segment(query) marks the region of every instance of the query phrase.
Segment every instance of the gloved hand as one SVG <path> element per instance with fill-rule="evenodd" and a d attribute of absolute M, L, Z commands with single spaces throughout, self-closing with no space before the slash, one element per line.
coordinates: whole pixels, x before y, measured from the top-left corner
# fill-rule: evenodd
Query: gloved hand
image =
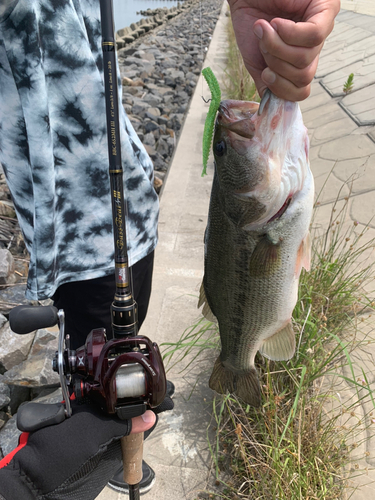
<path fill-rule="evenodd" d="M 141 432 L 153 428 L 156 424 L 158 408 L 154 412 L 149 410 L 142 416 L 123 421 L 114 416 L 109 417 L 105 415 L 93 404 L 80 404 L 72 402 L 73 415 L 57 425 L 52 425 L 30 433 L 23 433 L 20 438 L 20 445 L 0 462 L 0 500 L 77 500 L 94 500 L 122 462 L 120 438 L 132 432 Z M 173 401 L 165 409 L 173 409 Z"/>

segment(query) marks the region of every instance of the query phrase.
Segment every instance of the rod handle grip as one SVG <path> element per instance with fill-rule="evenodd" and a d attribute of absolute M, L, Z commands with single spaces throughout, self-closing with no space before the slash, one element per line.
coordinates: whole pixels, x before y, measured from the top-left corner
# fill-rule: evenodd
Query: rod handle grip
<path fill-rule="evenodd" d="M 143 447 L 144 433 L 131 434 L 122 438 L 121 439 L 122 454 L 123 458 L 124 480 L 127 484 L 132 485 L 138 484 L 141 480 L 143 475 L 142 470 Z"/>

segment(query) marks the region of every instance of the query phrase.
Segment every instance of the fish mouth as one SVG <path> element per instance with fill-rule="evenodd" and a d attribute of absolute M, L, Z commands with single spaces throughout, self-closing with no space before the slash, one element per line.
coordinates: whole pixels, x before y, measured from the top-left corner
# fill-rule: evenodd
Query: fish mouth
<path fill-rule="evenodd" d="M 225 100 L 220 103 L 217 119 L 217 125 L 237 134 L 242 137 L 248 139 L 252 139 L 255 134 L 255 128 L 254 119 L 257 115 L 259 106 L 259 103 L 253 102 L 248 102 L 232 100 Z"/>

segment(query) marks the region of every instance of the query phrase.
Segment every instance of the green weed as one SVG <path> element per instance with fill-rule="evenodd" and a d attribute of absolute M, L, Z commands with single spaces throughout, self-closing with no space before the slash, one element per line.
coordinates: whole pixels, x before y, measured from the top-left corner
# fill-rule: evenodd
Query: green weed
<path fill-rule="evenodd" d="M 354 73 L 351 73 L 348 77 L 348 78 L 344 84 L 343 88 L 343 92 L 346 94 L 350 93 L 353 89 L 354 87 L 353 80 L 354 82 Z"/>

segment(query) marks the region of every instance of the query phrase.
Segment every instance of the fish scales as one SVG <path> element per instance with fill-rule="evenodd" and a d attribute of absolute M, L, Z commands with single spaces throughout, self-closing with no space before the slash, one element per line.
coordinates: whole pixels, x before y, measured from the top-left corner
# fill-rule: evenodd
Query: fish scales
<path fill-rule="evenodd" d="M 224 101 L 220 107 L 214 140 L 215 170 L 211 194 L 208 223 L 205 235 L 205 271 L 199 304 L 204 304 L 203 312 L 207 318 L 218 320 L 221 342 L 221 352 L 210 379 L 210 387 L 221 393 L 230 392 L 236 394 L 248 403 L 255 406 L 260 404 L 260 389 L 254 363 L 257 350 L 270 359 L 289 359 L 294 353 L 295 339 L 291 324 L 291 315 L 297 299 L 299 275 L 302 267 L 309 268 L 310 253 L 309 230 L 313 200 L 313 181 L 308 162 L 308 139 L 297 104 L 285 102 L 271 95 L 261 117 L 257 116 L 258 104 L 235 101 Z M 266 120 L 276 126 L 267 136 L 261 126 Z"/>

